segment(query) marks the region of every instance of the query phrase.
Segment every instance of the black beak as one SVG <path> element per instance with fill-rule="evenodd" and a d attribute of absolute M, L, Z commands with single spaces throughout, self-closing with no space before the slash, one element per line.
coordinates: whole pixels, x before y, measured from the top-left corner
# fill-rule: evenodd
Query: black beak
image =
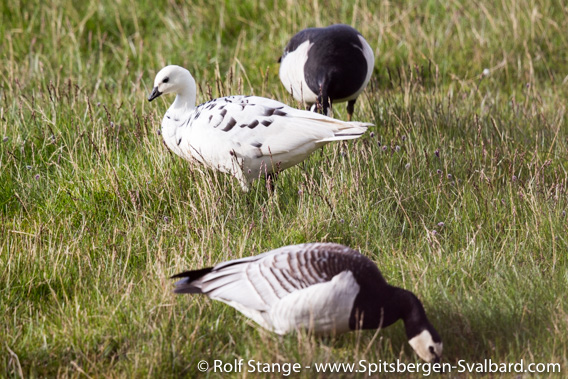
<path fill-rule="evenodd" d="M 440 363 L 440 357 L 437 355 L 435 355 L 435 357 L 432 361 L 431 363 Z"/>
<path fill-rule="evenodd" d="M 161 93 L 158 89 L 158 87 L 154 87 L 151 93 L 148 98 L 149 103 L 150 102 L 156 98 L 162 95 L 162 91 Z"/>

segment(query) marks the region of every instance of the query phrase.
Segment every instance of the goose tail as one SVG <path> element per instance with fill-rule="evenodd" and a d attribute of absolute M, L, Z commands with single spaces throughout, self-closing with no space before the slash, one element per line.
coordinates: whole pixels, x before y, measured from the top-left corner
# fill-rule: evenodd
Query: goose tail
<path fill-rule="evenodd" d="M 175 285 L 174 293 L 180 294 L 189 293 L 203 293 L 201 287 L 201 278 L 212 271 L 213 267 L 206 268 L 197 270 L 186 271 L 172 276 L 171 279 L 182 278 L 176 282 Z"/>
<path fill-rule="evenodd" d="M 353 122 L 342 122 L 342 124 L 335 133 L 333 137 L 329 137 L 321 140 L 318 142 L 329 142 L 334 141 L 345 140 L 356 139 L 360 137 L 367 131 L 368 127 L 375 125 L 370 123 L 351 121 Z"/>

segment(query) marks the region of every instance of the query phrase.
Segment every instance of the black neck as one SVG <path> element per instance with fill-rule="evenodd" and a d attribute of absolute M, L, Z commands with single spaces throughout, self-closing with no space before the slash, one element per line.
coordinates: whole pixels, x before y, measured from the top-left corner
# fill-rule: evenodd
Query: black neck
<path fill-rule="evenodd" d="M 351 316 L 350 325 L 352 329 L 374 329 L 387 327 L 402 318 L 405 325 L 407 336 L 410 338 L 424 330 L 429 324 L 428 320 L 421 302 L 412 292 L 393 286 L 388 285 L 380 290 L 381 294 L 371 294 L 359 295 L 355 302 L 355 309 Z"/>
<path fill-rule="evenodd" d="M 404 301 L 401 300 L 401 317 L 405 325 L 406 333 L 409 339 L 419 334 L 425 329 L 431 329 L 430 323 L 427 317 L 422 302 L 411 292 L 397 287 L 397 295 L 400 299 L 404 299 Z"/>

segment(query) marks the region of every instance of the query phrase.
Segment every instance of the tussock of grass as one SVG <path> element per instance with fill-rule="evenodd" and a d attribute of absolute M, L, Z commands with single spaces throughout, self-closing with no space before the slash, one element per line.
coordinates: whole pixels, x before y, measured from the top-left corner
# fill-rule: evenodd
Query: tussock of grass
<path fill-rule="evenodd" d="M 0 5 L 0 303 L 0 376 L 196 376 L 198 360 L 245 358 L 265 362 L 338 362 L 415 360 L 400 326 L 322 339 L 307 335 L 277 336 L 259 329 L 231 308 L 200 297 L 174 297 L 169 276 L 181 270 L 200 267 L 294 243 L 329 240 L 357 248 L 377 262 L 387 280 L 417 293 L 444 339 L 445 361 L 550 362 L 568 367 L 567 258 L 568 125 L 566 121 L 568 8 L 556 1 L 503 1 L 493 5 L 437 2 L 310 2 L 278 1 L 204 2 L 76 2 L 60 0 L 44 2 L 5 2 Z M 157 132 L 170 98 L 149 104 L 145 101 L 157 70 L 171 62 L 190 68 L 199 84 L 199 101 L 227 94 L 257 94 L 297 105 L 277 80 L 277 60 L 288 38 L 303 27 L 347 22 L 358 28 L 376 51 L 376 67 L 372 82 L 357 104 L 355 118 L 377 124 L 363 139 L 327 146 L 302 164 L 281 174 L 275 195 L 269 195 L 262 180 L 246 195 L 231 177 L 192 166 L 168 152 Z M 346 119 L 344 103 L 335 107 L 335 117 Z"/>

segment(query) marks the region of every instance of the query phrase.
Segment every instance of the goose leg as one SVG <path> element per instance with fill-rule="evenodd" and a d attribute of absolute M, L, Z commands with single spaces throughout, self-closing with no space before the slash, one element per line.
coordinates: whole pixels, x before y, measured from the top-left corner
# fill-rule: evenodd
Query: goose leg
<path fill-rule="evenodd" d="M 266 175 L 266 185 L 269 190 L 273 193 L 275 189 L 275 183 L 278 177 L 278 173 L 277 172 L 273 172 Z"/>
<path fill-rule="evenodd" d="M 347 108 L 348 117 L 348 121 L 350 121 L 352 120 L 352 116 L 354 111 L 354 105 L 356 101 L 356 99 L 348 101 Z"/>
<path fill-rule="evenodd" d="M 320 89 L 319 94 L 317 98 L 316 108 L 316 112 L 329 116 L 328 111 L 331 106 L 330 100 L 327 91 L 327 86 L 325 85 L 320 85 Z"/>
<path fill-rule="evenodd" d="M 331 102 L 328 96 L 326 91 L 323 91 L 321 97 L 321 112 L 323 115 L 330 116 L 331 106 Z"/>

